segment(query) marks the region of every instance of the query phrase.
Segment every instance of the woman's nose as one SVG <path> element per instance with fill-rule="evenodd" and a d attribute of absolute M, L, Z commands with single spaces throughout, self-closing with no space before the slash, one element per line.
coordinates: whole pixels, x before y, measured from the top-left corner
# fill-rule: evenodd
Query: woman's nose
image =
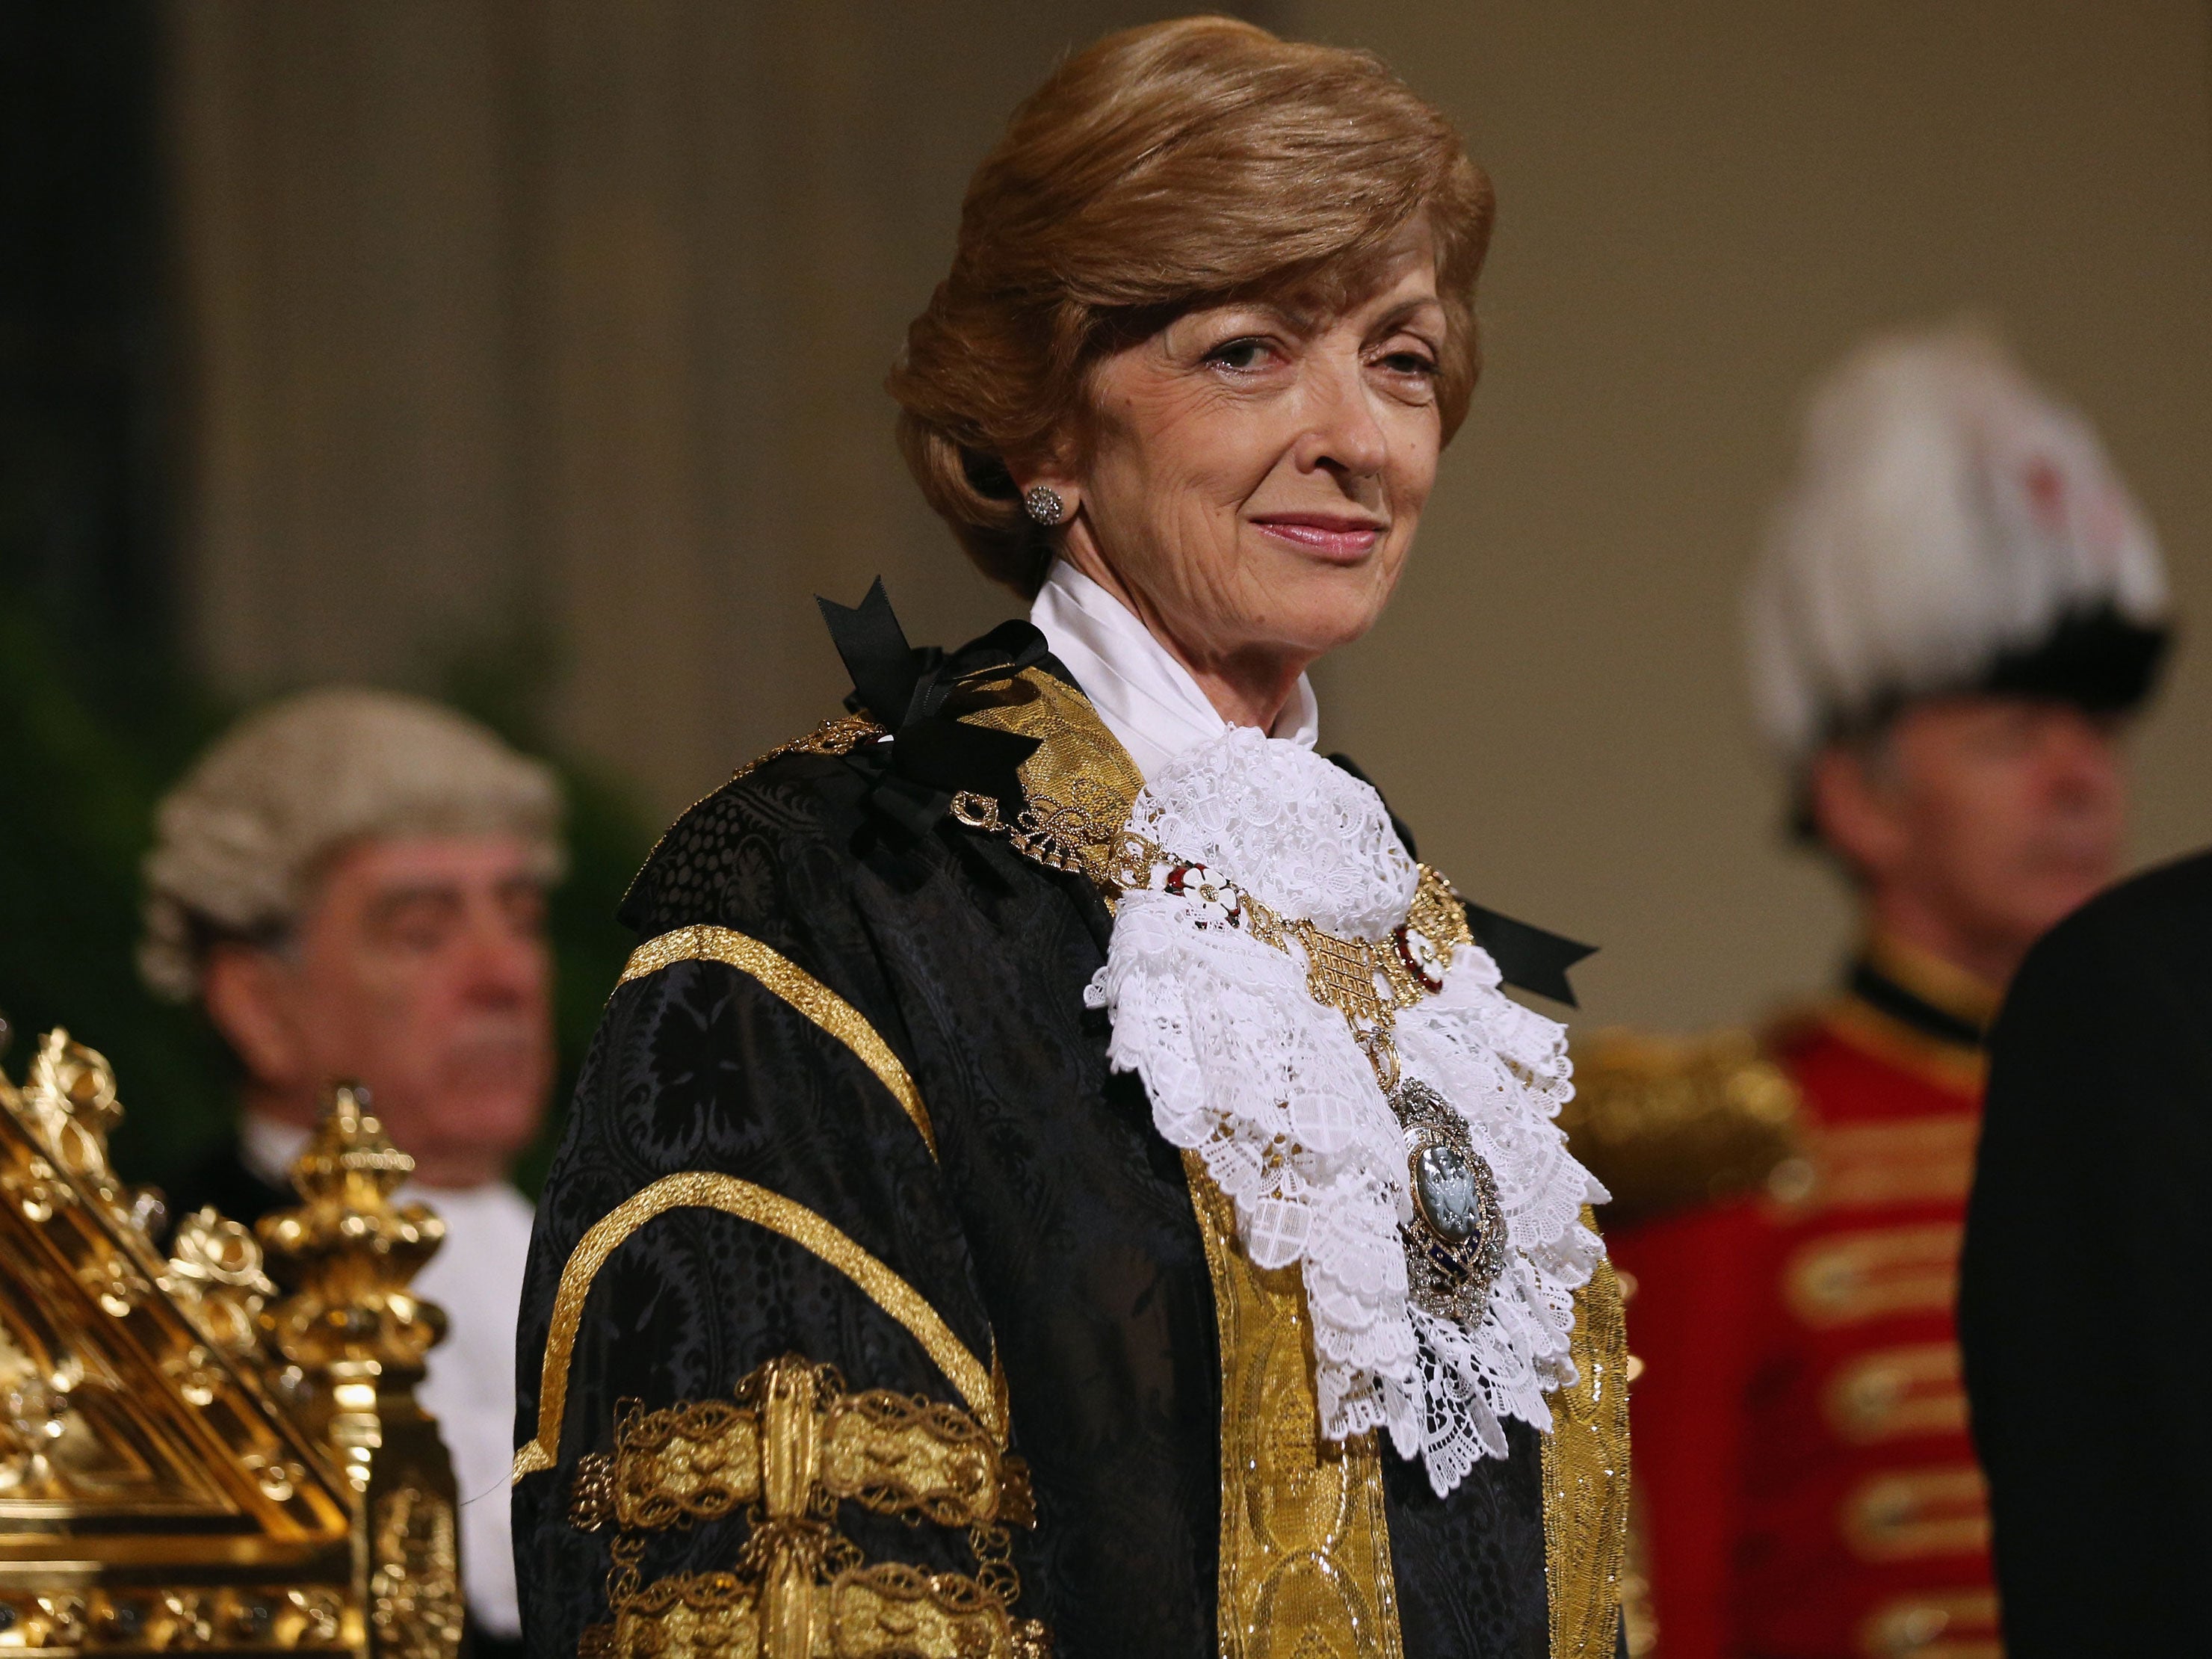
<path fill-rule="evenodd" d="M 1388 441 L 1368 393 L 1361 366 L 1356 362 L 1343 365 L 1315 366 L 1312 416 L 1297 459 L 1303 471 L 1325 469 L 1354 476 L 1373 476 L 1381 472 L 1389 457 Z"/>

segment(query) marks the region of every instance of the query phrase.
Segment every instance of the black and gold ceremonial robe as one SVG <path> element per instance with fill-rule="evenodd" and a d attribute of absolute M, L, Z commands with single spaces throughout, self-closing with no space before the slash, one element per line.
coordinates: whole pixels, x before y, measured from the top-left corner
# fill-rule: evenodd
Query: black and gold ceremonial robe
<path fill-rule="evenodd" d="M 1084 1004 L 1114 922 L 1099 854 L 1140 784 L 1127 757 L 1026 623 L 1011 623 L 956 654 L 912 651 L 875 602 L 831 621 L 856 683 L 853 714 L 764 757 L 677 821 L 637 878 L 622 913 L 643 939 L 607 1006 L 540 1208 L 521 1322 L 515 1533 L 526 1638 L 532 1654 L 1024 1655 L 1109 1659 L 1296 1655 L 1538 1659 L 1613 1653 L 1626 1462 L 1618 1295 L 1605 1268 L 1582 1295 L 1576 1341 L 1583 1381 L 1554 1395 L 1555 1434 L 1509 1424 L 1510 1459 L 1484 1462 L 1445 1499 L 1379 1437 L 1320 1443 L 1297 1276 L 1258 1272 L 1239 1250 L 1227 1201 L 1153 1127 L 1141 1082 L 1107 1069 L 1108 1017 Z"/>

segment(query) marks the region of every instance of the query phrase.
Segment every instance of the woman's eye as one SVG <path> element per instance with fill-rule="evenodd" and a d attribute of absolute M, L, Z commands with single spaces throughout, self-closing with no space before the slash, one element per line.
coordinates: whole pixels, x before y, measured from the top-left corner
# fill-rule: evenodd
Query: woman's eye
<path fill-rule="evenodd" d="M 1248 370 L 1258 368 L 1271 352 L 1266 342 L 1256 338 L 1242 338 L 1225 343 L 1209 352 L 1206 361 L 1212 364 L 1233 370 Z"/>
<path fill-rule="evenodd" d="M 1380 361 L 1383 368 L 1395 374 L 1416 376 L 1431 376 L 1438 372 L 1438 366 L 1435 359 L 1424 351 L 1408 349 L 1385 354 Z"/>

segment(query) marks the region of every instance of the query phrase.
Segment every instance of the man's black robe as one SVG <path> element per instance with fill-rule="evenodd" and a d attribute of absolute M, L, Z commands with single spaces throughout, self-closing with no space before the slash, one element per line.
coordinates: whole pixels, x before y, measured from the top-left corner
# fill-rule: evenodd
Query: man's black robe
<path fill-rule="evenodd" d="M 683 815 L 649 859 L 622 912 L 643 940 L 697 924 L 736 930 L 799 966 L 858 1011 L 918 1085 L 937 1151 L 857 1054 L 745 973 L 716 961 L 684 961 L 622 984 L 607 1005 L 539 1210 L 520 1327 L 519 1440 L 536 1433 L 541 1370 L 558 1279 L 585 1232 L 658 1178 L 695 1170 L 732 1174 L 815 1211 L 907 1279 L 974 1356 L 997 1354 L 1010 1400 L 1012 1447 L 1030 1466 L 1037 1523 L 1015 1538 L 1021 1616 L 1043 1620 L 1065 1659 L 1194 1659 L 1215 1654 L 1221 1405 L 1214 1293 L 1181 1156 L 1155 1131 L 1140 1082 L 1107 1070 L 1108 1017 L 1085 1006 L 1084 988 L 1104 961 L 1111 915 L 1087 878 L 1024 858 L 1004 838 L 908 810 L 927 785 L 885 775 L 884 750 L 930 750 L 911 726 L 852 755 L 774 755 Z M 571 1524 L 568 1499 L 579 1455 L 605 1448 L 619 1406 L 725 1398 L 748 1371 L 787 1352 L 837 1364 L 847 1385 L 950 1398 L 946 1379 L 907 1330 L 809 1251 L 732 1214 L 683 1208 L 630 1234 L 592 1279 L 572 1357 L 555 1467 L 518 1481 L 514 1537 L 530 1650 L 566 1656 L 607 1612 L 608 1541 Z M 1433 1497 L 1423 1469 L 1384 1451 L 1388 1519 L 1405 1653 L 1424 1659 L 1540 1659 L 1548 1652 L 1544 1503 L 1539 1436 L 1514 1423 L 1510 1461 L 1483 1461 L 1447 1499 Z M 958 1534 L 865 1515 L 848 1503 L 838 1524 L 872 1558 L 972 1572 Z M 747 1531 L 735 1518 L 656 1536 L 644 1576 L 729 1567 Z M 947 680 L 1022 643 L 1020 629 L 1003 629 L 940 665 Z"/>
<path fill-rule="evenodd" d="M 1993 1032 L 1991 1071 L 1961 1266 L 1960 1331 L 1975 1437 L 1990 1481 L 1994 1553 L 2008 1652 L 2016 1659 L 2196 1651 L 2204 1635 L 2203 1565 L 2212 1552 L 2212 1413 L 2205 1409 L 2212 1346 L 2212 853 L 2142 875 L 2086 906 L 2039 943 L 2019 971 Z"/>

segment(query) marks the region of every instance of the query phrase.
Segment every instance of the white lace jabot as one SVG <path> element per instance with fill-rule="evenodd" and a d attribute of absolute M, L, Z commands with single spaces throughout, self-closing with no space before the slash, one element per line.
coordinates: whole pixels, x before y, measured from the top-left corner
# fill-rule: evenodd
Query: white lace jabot
<path fill-rule="evenodd" d="M 1175 864 L 1164 890 L 1124 888 L 1107 956 L 1086 996 L 1111 1016 L 1110 1065 L 1141 1076 L 1160 1134 L 1197 1158 L 1234 1206 L 1240 1242 L 1259 1266 L 1299 1271 L 1311 1320 L 1318 1429 L 1333 1440 L 1383 1427 L 1444 1494 L 1482 1458 L 1507 1455 L 1504 1418 L 1552 1427 L 1547 1394 L 1576 1376 L 1570 1351 L 1576 1297 L 1604 1251 L 1580 1217 L 1605 1191 L 1570 1155 L 1554 1117 L 1572 1091 L 1563 1028 L 1504 996 L 1494 961 L 1473 942 L 1458 947 L 1427 994 L 1395 1015 L 1400 1073 L 1463 1120 L 1472 1155 L 1487 1170 L 1504 1237 L 1503 1264 L 1473 1315 L 1443 1316 L 1412 1296 L 1404 1230 L 1415 1221 L 1408 1134 L 1346 1019 L 1312 992 L 1304 949 L 1265 942 L 1205 884 L 1223 878 L 1282 916 L 1387 948 L 1408 926 L 1419 876 L 1374 789 L 1316 754 L 1316 703 L 1304 675 L 1271 734 L 1229 725 L 1187 670 L 1111 593 L 1063 562 L 1054 563 L 1030 617 L 1145 777 L 1128 827 Z"/>
<path fill-rule="evenodd" d="M 1455 945 L 1446 965 L 1412 945 L 1419 875 L 1372 787 L 1295 743 L 1234 727 L 1164 765 L 1137 796 L 1128 825 L 1167 877 L 1155 886 L 1124 886 L 1107 954 L 1086 1000 L 1110 1013 L 1109 1064 L 1142 1077 L 1156 1127 L 1170 1144 L 1195 1154 L 1235 1208 L 1239 1240 L 1257 1266 L 1299 1270 L 1310 1312 L 1320 1432 L 1335 1441 L 1382 1426 L 1443 1495 L 1482 1459 L 1509 1455 L 1502 1419 L 1553 1427 L 1547 1394 L 1577 1376 L 1570 1347 L 1579 1290 L 1604 1254 L 1581 1212 L 1607 1194 L 1570 1154 L 1555 1115 L 1573 1092 L 1564 1028 L 1503 995 L 1496 963 L 1471 939 Z M 1493 1179 L 1503 1258 L 1473 1310 L 1443 1311 L 1412 1289 L 1407 1255 L 1418 1234 L 1404 1088 L 1417 1083 L 1463 1122 L 1471 1153 Z M 1428 994 L 1400 1006 L 1394 1018 L 1399 1096 L 1389 1096 L 1346 1018 L 1316 994 L 1307 950 L 1285 927 L 1270 939 L 1222 881 L 1279 915 L 1435 967 Z"/>
<path fill-rule="evenodd" d="M 1138 617 L 1103 587 L 1063 561 L 1054 561 L 1031 610 L 1030 619 L 1146 779 L 1170 761 L 1230 729 L 1186 667 L 1156 639 Z M 1303 673 L 1269 735 L 1311 750 L 1318 736 L 1317 704 L 1309 679 Z"/>

